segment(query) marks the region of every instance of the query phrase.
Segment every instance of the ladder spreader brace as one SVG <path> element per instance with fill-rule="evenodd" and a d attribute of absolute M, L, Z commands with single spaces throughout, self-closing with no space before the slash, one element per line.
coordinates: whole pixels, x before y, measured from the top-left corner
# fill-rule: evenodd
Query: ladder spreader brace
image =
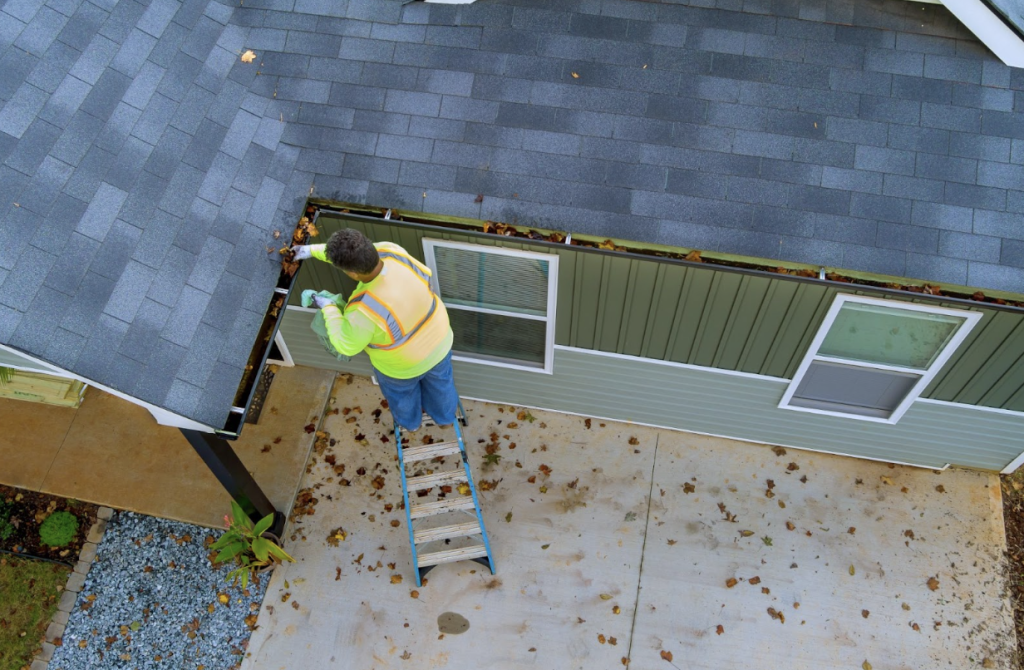
<path fill-rule="evenodd" d="M 395 424 L 395 434 L 413 565 L 416 571 L 416 587 L 422 586 L 422 579 L 431 569 L 443 563 L 471 560 L 479 563 L 495 574 L 495 567 L 481 511 L 478 495 L 473 480 L 460 424 L 467 427 L 468 422 L 460 399 L 454 428 L 456 440 L 452 441 L 404 447 L 400 427 Z M 411 464 L 439 459 L 451 455 L 458 455 L 460 468 L 410 476 L 406 469 Z M 435 501 L 414 505 L 410 503 L 409 492 L 427 490 L 451 484 L 458 493 L 455 497 L 440 497 Z M 423 551 L 436 543 L 450 544 L 455 539 L 460 546 L 453 549 Z M 430 417 L 423 414 L 423 425 L 437 425 Z M 460 522 L 437 525 L 439 518 Z M 460 488 L 459 483 L 468 488 L 468 496 Z M 466 522 L 466 516 L 471 516 L 472 520 Z"/>

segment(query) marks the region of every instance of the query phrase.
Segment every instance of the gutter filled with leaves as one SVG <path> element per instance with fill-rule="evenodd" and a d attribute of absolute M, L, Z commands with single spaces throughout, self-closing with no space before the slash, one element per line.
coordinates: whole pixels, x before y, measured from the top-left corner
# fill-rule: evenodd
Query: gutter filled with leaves
<path fill-rule="evenodd" d="M 659 245 L 647 245 L 633 241 L 597 237 L 508 224 L 494 221 L 479 221 L 367 206 L 311 201 L 319 213 L 385 221 L 422 229 L 454 230 L 476 236 L 515 238 L 545 246 L 572 246 L 584 251 L 647 258 L 657 261 L 686 265 L 706 265 L 728 271 L 771 276 L 790 280 L 855 287 L 866 292 L 893 295 L 913 295 L 940 299 L 944 302 L 963 303 L 968 306 L 980 304 L 997 309 L 1011 311 L 1024 311 L 1024 296 L 998 291 L 985 292 L 958 286 L 945 286 L 930 282 L 914 282 L 901 278 L 880 276 L 834 268 L 818 267 L 800 263 L 774 262 L 765 259 Z"/>

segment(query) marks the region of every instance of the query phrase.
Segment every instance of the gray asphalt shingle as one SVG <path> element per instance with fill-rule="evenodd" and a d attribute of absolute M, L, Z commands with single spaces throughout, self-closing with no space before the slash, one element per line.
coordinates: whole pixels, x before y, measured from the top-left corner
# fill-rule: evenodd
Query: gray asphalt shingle
<path fill-rule="evenodd" d="M 10 0 L 0 15 L 0 199 L 8 227 L 0 232 L 0 341 L 213 427 L 222 427 L 279 272 L 267 250 L 273 231 L 289 228 L 308 194 L 459 216 L 505 219 L 566 230 L 1019 291 L 1024 265 L 1020 214 L 1024 213 L 1024 75 L 996 62 L 943 7 L 925 6 L 911 16 L 900 2 L 718 2 L 716 7 L 606 0 L 600 2 L 497 0 L 459 7 L 380 0 L 271 0 L 241 7 L 215 0 L 67 0 L 46 6 L 39 0 Z M 256 63 L 239 62 L 244 48 L 257 51 Z"/>

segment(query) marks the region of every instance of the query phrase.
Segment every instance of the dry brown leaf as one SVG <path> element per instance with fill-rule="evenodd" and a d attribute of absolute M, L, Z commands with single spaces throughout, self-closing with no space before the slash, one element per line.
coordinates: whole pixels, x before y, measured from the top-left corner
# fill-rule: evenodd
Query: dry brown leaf
<path fill-rule="evenodd" d="M 861 613 L 863 618 L 867 619 L 870 615 L 870 611 L 865 609 L 862 609 Z"/>
<path fill-rule="evenodd" d="M 759 576 L 751 577 L 748 581 L 749 584 L 754 585 L 758 584 L 762 581 L 761 580 Z"/>
<path fill-rule="evenodd" d="M 600 644 L 605 644 L 606 640 L 605 636 L 602 634 L 597 634 L 597 639 Z"/>
<path fill-rule="evenodd" d="M 663 650 L 660 653 L 661 658 L 666 661 L 670 662 L 673 660 L 673 656 L 672 652 Z"/>
<path fill-rule="evenodd" d="M 729 578 L 726 580 L 726 584 L 727 588 L 731 588 L 735 586 L 738 582 L 739 581 L 735 578 Z"/>
<path fill-rule="evenodd" d="M 391 583 L 394 584 L 401 584 L 403 579 L 401 574 L 393 574 L 390 579 Z"/>
<path fill-rule="evenodd" d="M 928 588 L 932 591 L 938 590 L 940 584 L 938 579 L 934 577 L 930 577 L 927 582 Z"/>
<path fill-rule="evenodd" d="M 723 625 L 719 624 L 716 628 L 716 632 L 718 635 L 722 635 L 725 631 Z"/>

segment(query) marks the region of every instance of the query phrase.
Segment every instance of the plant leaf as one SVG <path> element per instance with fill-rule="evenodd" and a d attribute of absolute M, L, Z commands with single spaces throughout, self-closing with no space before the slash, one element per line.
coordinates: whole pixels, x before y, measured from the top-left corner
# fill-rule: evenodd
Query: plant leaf
<path fill-rule="evenodd" d="M 264 562 L 268 560 L 270 551 L 269 547 L 273 544 L 267 539 L 258 537 L 252 541 L 252 549 L 257 559 Z"/>
<path fill-rule="evenodd" d="M 253 525 L 251 520 L 241 507 L 240 507 L 236 501 L 232 500 L 231 503 L 234 520 L 236 525 L 251 530 Z"/>
<path fill-rule="evenodd" d="M 214 560 L 215 563 L 221 563 L 229 561 L 237 556 L 243 549 L 242 545 L 234 545 L 226 548 L 217 555 Z"/>
<path fill-rule="evenodd" d="M 269 514 L 259 521 L 253 529 L 253 535 L 260 536 L 270 528 L 274 519 L 274 514 Z"/>
<path fill-rule="evenodd" d="M 282 561 L 295 562 L 295 559 L 290 556 L 284 549 L 270 541 L 269 546 L 269 553 L 276 558 Z"/>

